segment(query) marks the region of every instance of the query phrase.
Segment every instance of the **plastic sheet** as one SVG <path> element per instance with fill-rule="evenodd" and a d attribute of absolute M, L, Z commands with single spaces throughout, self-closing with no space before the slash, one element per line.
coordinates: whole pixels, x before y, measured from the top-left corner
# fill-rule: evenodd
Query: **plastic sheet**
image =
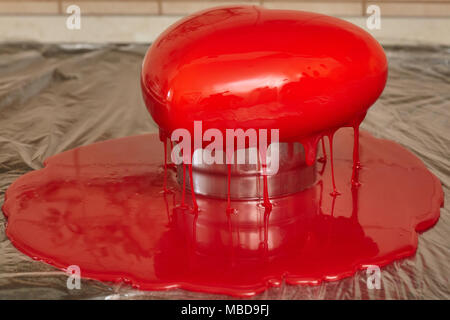
<path fill-rule="evenodd" d="M 142 101 L 139 83 L 140 67 L 147 45 L 45 45 L 44 44 L 0 44 L 0 206 L 3 202 L 4 192 L 13 181 L 28 171 L 41 168 L 44 159 L 51 155 L 79 146 L 102 140 L 157 131 Z M 370 110 L 362 127 L 377 136 L 396 141 L 415 153 L 442 182 L 445 194 L 445 205 L 441 212 L 441 217 L 436 226 L 420 235 L 417 254 L 413 257 L 395 262 L 381 270 L 381 289 L 367 289 L 367 274 L 362 271 L 352 277 L 311 287 L 285 285 L 267 290 L 253 299 L 450 299 L 450 243 L 447 238 L 450 230 L 450 214 L 448 204 L 450 196 L 450 93 L 448 89 L 450 84 L 449 47 L 387 47 L 390 71 L 387 86 L 382 96 Z M 68 275 L 50 266 L 27 257 L 14 248 L 5 235 L 6 219 L 0 214 L 0 299 L 12 298 L 31 299 L 68 299 L 77 298 L 100 299 L 214 299 L 230 297 L 177 290 L 145 292 L 133 289 L 125 284 L 115 285 L 82 279 L 81 290 L 68 290 L 66 284 Z"/>

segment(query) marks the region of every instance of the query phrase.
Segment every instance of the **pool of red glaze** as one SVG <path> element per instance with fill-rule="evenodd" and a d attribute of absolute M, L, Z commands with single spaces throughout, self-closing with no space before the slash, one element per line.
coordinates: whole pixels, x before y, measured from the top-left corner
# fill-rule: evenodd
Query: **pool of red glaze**
<path fill-rule="evenodd" d="M 418 241 L 418 233 L 432 226 L 439 219 L 439 210 L 443 203 L 443 194 L 440 182 L 413 154 L 394 142 L 378 139 L 365 132 L 360 132 L 360 167 L 354 170 L 353 130 L 344 127 L 334 135 L 334 174 L 339 196 L 334 195 L 330 160 L 317 164 L 319 180 L 311 188 L 289 196 L 271 199 L 271 208 L 263 207 L 264 201 L 232 201 L 233 214 L 227 213 L 227 200 L 197 196 L 198 210 L 192 210 L 192 199 L 187 192 L 184 206 L 180 206 L 182 188 L 177 184 L 174 171 L 168 169 L 166 191 L 163 186 L 164 180 L 163 150 L 157 135 L 143 135 L 111 140 L 67 151 L 47 159 L 45 168 L 26 174 L 13 183 L 7 191 L 3 210 L 8 220 L 7 235 L 18 249 L 34 258 L 64 269 L 71 265 L 79 265 L 83 277 L 105 281 L 126 282 L 146 291 L 177 288 L 242 296 L 250 296 L 283 282 L 290 284 L 317 284 L 324 280 L 338 280 L 370 265 L 383 266 L 394 260 L 414 254 Z M 351 184 L 351 176 L 356 174 L 359 184 Z"/>

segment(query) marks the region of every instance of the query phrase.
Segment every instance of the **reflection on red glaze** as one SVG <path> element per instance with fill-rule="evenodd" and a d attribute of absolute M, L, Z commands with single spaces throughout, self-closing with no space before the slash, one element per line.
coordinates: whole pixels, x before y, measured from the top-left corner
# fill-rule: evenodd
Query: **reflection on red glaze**
<path fill-rule="evenodd" d="M 83 277 L 115 282 L 124 281 L 142 289 L 152 290 L 178 288 L 243 296 L 252 295 L 282 283 L 283 277 L 288 284 L 316 284 L 323 280 L 334 280 L 348 276 L 367 265 L 385 265 L 393 260 L 412 255 L 417 247 L 417 233 L 430 227 L 439 219 L 439 209 L 443 202 L 443 192 L 439 181 L 415 156 L 394 142 L 376 139 L 362 131 L 359 157 L 364 166 L 358 171 L 360 186 L 353 189 L 350 181 L 353 171 L 353 130 L 345 127 L 334 135 L 334 170 L 339 197 L 330 197 L 333 187 L 328 160 L 317 164 L 319 180 L 313 187 L 293 195 L 271 199 L 272 209 L 264 208 L 263 201 L 230 201 L 233 213 L 225 214 L 228 204 L 226 199 L 212 199 L 197 195 L 198 212 L 191 210 L 192 198 L 186 193 L 186 206 L 180 206 L 181 189 L 176 183 L 173 170 L 168 171 L 167 187 L 172 192 L 164 192 L 164 154 L 157 135 L 143 135 L 108 141 L 74 149 L 49 158 L 44 169 L 26 174 L 13 183 L 7 191 L 3 210 L 8 219 L 7 234 L 15 246 L 32 257 L 62 268 L 79 264 Z"/>
<path fill-rule="evenodd" d="M 193 120 L 202 120 L 204 129 L 217 128 L 223 131 L 228 128 L 280 129 L 280 141 L 297 141 L 345 126 L 353 126 L 356 118 L 364 117 L 366 110 L 377 100 L 385 85 L 387 74 L 387 61 L 382 48 L 367 32 L 352 24 L 336 18 L 318 14 L 298 11 L 272 10 L 254 6 L 236 6 L 211 9 L 184 18 L 164 32 L 152 45 L 146 55 L 142 68 L 141 81 L 145 102 L 153 118 L 167 136 L 176 128 L 184 128 L 193 131 Z"/>

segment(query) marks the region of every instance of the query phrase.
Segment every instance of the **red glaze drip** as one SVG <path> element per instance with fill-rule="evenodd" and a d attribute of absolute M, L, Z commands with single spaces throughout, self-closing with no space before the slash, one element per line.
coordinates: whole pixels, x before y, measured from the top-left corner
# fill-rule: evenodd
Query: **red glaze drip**
<path fill-rule="evenodd" d="M 328 136 L 330 152 L 330 159 L 331 173 L 333 190 L 330 194 L 334 197 L 340 195 L 340 194 L 337 190 L 335 181 L 334 166 L 334 162 L 333 157 L 334 159 L 333 152 L 333 142 L 334 132 L 328 135 Z"/>
<path fill-rule="evenodd" d="M 269 199 L 268 186 L 267 180 L 267 176 L 265 172 L 265 167 L 263 167 L 263 204 L 265 208 L 269 209 L 273 206 L 272 205 Z"/>
<path fill-rule="evenodd" d="M 164 179 L 163 188 L 164 192 L 166 192 L 168 191 L 167 186 L 167 139 L 165 139 L 163 140 L 164 150 Z"/>
<path fill-rule="evenodd" d="M 159 133 L 159 138 L 162 143 L 163 141 L 164 151 L 164 176 L 163 187 L 163 191 L 166 192 L 168 191 L 167 186 L 167 170 L 168 166 L 167 161 L 167 141 L 168 139 L 166 134 L 160 128 Z"/>
<path fill-rule="evenodd" d="M 229 245 L 226 251 L 227 252 L 229 256 L 229 260 L 228 264 L 234 267 L 235 255 L 235 249 L 233 236 L 234 234 L 233 229 L 233 225 L 232 220 L 233 216 L 230 210 L 227 215 L 228 234 L 229 240 Z"/>
<path fill-rule="evenodd" d="M 169 209 L 169 203 L 167 198 L 168 194 L 172 194 L 171 193 L 163 192 L 164 202 L 165 202 L 166 212 L 169 225 L 172 221 L 171 213 Z"/>
<path fill-rule="evenodd" d="M 231 206 L 231 190 L 230 192 L 231 184 L 231 164 L 227 164 L 227 207 L 226 212 L 229 214 L 233 212 L 233 210 Z"/>
<path fill-rule="evenodd" d="M 353 166 L 352 177 L 351 182 L 354 187 L 356 187 L 360 186 L 359 178 L 359 174 L 358 173 L 361 166 L 359 158 L 359 124 L 353 127 L 354 131 L 354 137 L 353 158 Z"/>
<path fill-rule="evenodd" d="M 186 166 L 183 162 L 182 167 L 183 165 L 183 181 L 182 192 L 181 207 L 186 207 L 185 201 L 186 181 Z"/>
<path fill-rule="evenodd" d="M 197 241 L 197 236 L 196 238 L 197 232 L 197 227 L 198 215 L 198 211 L 193 211 L 193 215 L 194 215 L 193 219 L 192 228 L 192 235 L 193 235 L 192 239 L 186 239 L 190 242 L 190 246 L 189 246 L 191 254 L 195 252 L 195 245 Z"/>
<path fill-rule="evenodd" d="M 106 281 L 125 282 L 144 290 L 176 288 L 244 296 L 256 294 L 271 286 L 279 286 L 284 281 L 289 284 L 317 284 L 324 280 L 335 280 L 352 275 L 357 270 L 369 265 L 384 265 L 394 260 L 413 255 L 418 245 L 418 233 L 436 224 L 443 201 L 442 188 L 438 179 L 411 153 L 396 143 L 377 139 L 361 131 L 359 156 L 365 167 L 359 174 L 364 183 L 358 188 L 352 188 L 350 184 L 340 186 L 341 197 L 322 197 L 333 191 L 330 162 L 326 163 L 324 173 L 315 185 L 299 193 L 274 199 L 273 209 L 262 212 L 257 201 L 237 201 L 232 203 L 237 215 L 216 214 L 229 207 L 227 200 L 197 196 L 198 214 L 175 205 L 184 194 L 183 188 L 177 184 L 173 170 L 168 171 L 168 187 L 174 194 L 161 193 L 163 176 L 161 170 L 162 148 L 158 148 L 158 135 L 142 135 L 97 143 L 59 154 L 46 160 L 44 169 L 28 173 L 12 184 L 7 191 L 3 210 L 8 220 L 6 234 L 17 248 L 34 258 L 63 269 L 70 265 L 79 265 L 84 277 Z M 351 176 L 354 135 L 348 128 L 337 131 L 333 139 L 334 174 L 341 182 Z"/>
<path fill-rule="evenodd" d="M 305 153 L 305 160 L 308 166 L 309 165 L 313 165 L 316 160 L 317 150 L 317 145 L 318 141 L 321 137 L 317 135 L 318 136 L 314 136 L 307 138 L 301 139 L 300 142 L 303 145 Z"/>
<path fill-rule="evenodd" d="M 272 207 L 271 205 L 269 206 L 265 206 L 264 215 L 264 244 L 263 242 L 264 253 L 267 254 L 269 250 L 269 220 Z"/>
<path fill-rule="evenodd" d="M 267 180 L 267 162 L 266 164 L 267 157 L 267 153 L 268 145 L 262 141 L 258 141 L 258 153 L 260 156 L 260 165 L 262 170 L 263 184 L 263 206 L 267 209 L 271 209 L 272 205 L 269 199 L 268 185 Z"/>
<path fill-rule="evenodd" d="M 320 141 L 321 139 L 322 153 L 323 153 L 322 157 L 318 159 L 318 163 L 319 162 L 323 163 L 326 162 L 327 158 L 326 154 L 326 150 L 325 146 L 324 137 L 321 137 Z"/>
<path fill-rule="evenodd" d="M 194 190 L 193 181 L 192 164 L 189 164 L 188 166 L 190 182 L 191 195 L 193 203 L 193 209 L 195 212 L 198 211 L 198 205 L 196 199 L 195 193 Z M 192 160 L 192 157 L 191 158 Z"/>

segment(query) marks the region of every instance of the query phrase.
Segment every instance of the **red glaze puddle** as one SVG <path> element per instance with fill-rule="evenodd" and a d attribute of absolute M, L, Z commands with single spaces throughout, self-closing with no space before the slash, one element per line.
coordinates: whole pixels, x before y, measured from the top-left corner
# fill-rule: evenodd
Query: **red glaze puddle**
<path fill-rule="evenodd" d="M 333 186 L 329 157 L 321 157 L 317 164 L 319 180 L 313 187 L 291 196 L 270 199 L 271 209 L 264 205 L 264 201 L 230 201 L 197 196 L 198 211 L 191 210 L 193 202 L 190 192 L 184 192 L 176 182 L 174 170 L 167 170 L 167 185 L 164 185 L 163 149 L 157 135 L 141 135 L 102 142 L 68 151 L 47 159 L 45 168 L 25 175 L 12 184 L 7 191 L 3 210 L 8 219 L 7 234 L 15 246 L 28 255 L 63 269 L 70 265 L 79 265 L 83 277 L 116 282 L 125 281 L 145 291 L 176 288 L 248 297 L 285 281 L 289 284 L 317 284 L 324 280 L 335 280 L 349 276 L 368 265 L 385 265 L 389 262 L 415 254 L 418 240 L 417 232 L 431 227 L 439 219 L 439 210 L 443 203 L 443 192 L 439 181 L 418 158 L 394 142 L 377 139 L 363 131 L 360 135 L 359 159 L 363 168 L 353 170 L 353 157 L 353 129 L 345 128 L 336 132 L 333 138 L 335 190 Z M 350 182 L 357 177 L 360 185 Z M 330 196 L 337 189 L 341 195 Z"/>

